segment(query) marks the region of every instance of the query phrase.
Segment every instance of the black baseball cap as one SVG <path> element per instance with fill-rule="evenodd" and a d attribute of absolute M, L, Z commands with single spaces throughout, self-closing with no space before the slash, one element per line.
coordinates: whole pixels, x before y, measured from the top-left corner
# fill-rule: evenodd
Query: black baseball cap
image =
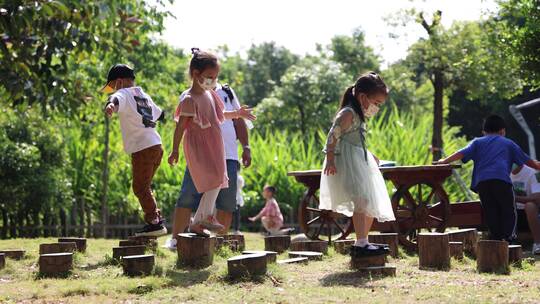
<path fill-rule="evenodd" d="M 125 64 L 115 64 L 115 65 L 111 67 L 108 73 L 107 78 L 107 82 L 103 88 L 100 90 L 103 91 L 111 81 L 122 78 L 128 78 L 135 79 L 135 74 L 134 69 Z"/>

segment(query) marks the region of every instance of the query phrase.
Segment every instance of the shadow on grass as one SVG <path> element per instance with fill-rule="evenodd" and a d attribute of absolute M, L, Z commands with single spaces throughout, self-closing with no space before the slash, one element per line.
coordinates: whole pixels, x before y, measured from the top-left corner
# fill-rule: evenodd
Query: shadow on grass
<path fill-rule="evenodd" d="M 176 287 L 180 286 L 181 287 L 187 287 L 202 283 L 208 280 L 211 274 L 210 270 L 204 269 L 193 269 L 171 269 L 166 271 L 165 275 L 169 280 L 167 285 Z"/>
<path fill-rule="evenodd" d="M 371 286 L 366 286 L 366 284 L 384 278 L 384 276 L 378 275 L 374 275 L 372 276 L 352 271 L 348 271 L 344 272 L 339 272 L 330 274 L 325 276 L 319 280 L 322 286 L 326 287 L 339 286 L 349 286 L 367 288 L 373 289 L 375 287 Z"/>

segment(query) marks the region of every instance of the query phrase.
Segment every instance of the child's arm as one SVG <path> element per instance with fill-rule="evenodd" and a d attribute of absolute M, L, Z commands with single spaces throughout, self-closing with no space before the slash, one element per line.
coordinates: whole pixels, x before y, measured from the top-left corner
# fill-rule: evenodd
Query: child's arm
<path fill-rule="evenodd" d="M 265 205 L 257 215 L 253 217 L 248 218 L 249 220 L 253 222 L 258 220 L 263 216 L 265 215 L 268 208 L 268 203 L 265 203 Z"/>
<path fill-rule="evenodd" d="M 242 106 L 240 109 L 232 111 L 225 111 L 223 112 L 225 119 L 235 119 L 244 118 L 253 121 L 256 119 L 256 116 L 252 114 L 252 109 L 247 106 Z"/>
<path fill-rule="evenodd" d="M 529 159 L 525 164 L 530 167 L 532 168 L 540 171 L 540 162 L 536 160 Z"/>
<path fill-rule="evenodd" d="M 105 113 L 110 117 L 112 117 L 112 114 L 118 112 L 119 106 L 119 102 L 117 98 L 118 97 L 113 97 L 112 100 L 110 98 L 105 107 Z"/>
<path fill-rule="evenodd" d="M 324 169 L 324 174 L 329 175 L 333 175 L 337 173 L 335 162 L 335 149 L 340 139 L 343 130 L 349 128 L 352 123 L 353 115 L 350 111 L 341 111 L 336 118 L 328 135 L 325 151 L 326 153 L 326 165 Z"/>
<path fill-rule="evenodd" d="M 516 202 L 525 203 L 531 202 L 536 204 L 540 204 L 540 193 L 532 193 L 531 195 L 525 196 L 516 196 L 515 198 Z"/>
<path fill-rule="evenodd" d="M 168 159 L 168 163 L 172 166 L 173 166 L 178 162 L 179 156 L 179 151 L 178 151 L 180 143 L 181 143 L 185 128 L 186 124 L 190 118 L 185 116 L 180 116 L 176 124 L 176 125 L 173 137 L 172 151 L 171 152 Z"/>
<path fill-rule="evenodd" d="M 458 152 L 455 153 L 446 158 L 438 160 L 433 162 L 434 165 L 438 165 L 447 164 L 460 160 L 464 157 L 463 153 L 458 151 Z"/>

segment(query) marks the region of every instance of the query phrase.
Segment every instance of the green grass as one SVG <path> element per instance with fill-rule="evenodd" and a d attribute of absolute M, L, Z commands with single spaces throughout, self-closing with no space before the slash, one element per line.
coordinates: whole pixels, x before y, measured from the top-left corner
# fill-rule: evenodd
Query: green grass
<path fill-rule="evenodd" d="M 122 302 L 143 303 L 339 303 L 371 302 L 376 303 L 487 303 L 537 303 L 540 299 L 540 263 L 534 264 L 534 258 L 525 260 L 521 268 L 513 267 L 510 275 L 478 274 L 475 270 L 475 261 L 467 258 L 461 262 L 452 260 L 452 269 L 446 272 L 418 270 L 418 257 L 403 254 L 401 259 L 389 261 L 397 265 L 398 272 L 396 278 L 362 278 L 348 269 L 348 258 L 331 251 L 323 260 L 305 265 L 270 265 L 268 275 L 255 281 L 244 280 L 232 281 L 227 278 L 226 261 L 233 253 L 227 250 L 217 253 L 213 265 L 205 269 L 177 269 L 176 264 L 176 254 L 160 248 L 156 260 L 157 265 L 152 276 L 133 278 L 123 276 L 121 267 L 111 264 L 106 255 L 111 255 L 113 246 L 117 246 L 117 240 L 101 240 L 89 239 L 88 244 L 88 253 L 75 257 L 76 269 L 65 279 L 39 278 L 37 274 L 38 245 L 55 239 L 31 239 L 0 240 L 0 248 L 22 248 L 27 250 L 27 257 L 20 261 L 7 260 L 6 267 L 0 271 L 0 303 L 32 302 L 43 303 L 101 303 Z M 246 234 L 247 249 L 264 249 L 263 238 L 256 234 Z M 161 238 L 160 245 L 165 241 Z"/>

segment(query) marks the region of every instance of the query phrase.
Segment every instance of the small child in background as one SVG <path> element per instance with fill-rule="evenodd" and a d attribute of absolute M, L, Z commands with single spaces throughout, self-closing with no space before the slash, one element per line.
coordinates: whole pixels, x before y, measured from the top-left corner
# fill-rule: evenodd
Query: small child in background
<path fill-rule="evenodd" d="M 274 197 L 276 190 L 275 186 L 270 186 L 266 185 L 263 190 L 263 196 L 266 201 L 264 208 L 254 217 L 249 218 L 250 221 L 254 222 L 261 219 L 262 223 L 264 227 L 270 235 L 274 235 L 281 234 L 281 228 L 283 225 L 283 216 L 281 212 L 278 204 Z"/>

